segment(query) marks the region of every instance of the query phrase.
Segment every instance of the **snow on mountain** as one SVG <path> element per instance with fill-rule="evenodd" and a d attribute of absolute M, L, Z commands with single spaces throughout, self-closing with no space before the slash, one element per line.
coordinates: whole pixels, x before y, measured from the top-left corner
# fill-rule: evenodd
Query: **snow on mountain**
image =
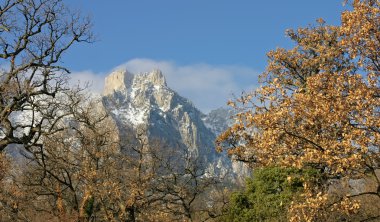
<path fill-rule="evenodd" d="M 232 120 L 230 118 L 232 114 L 233 116 L 233 112 L 231 109 L 223 108 L 222 107 L 217 109 L 213 110 L 202 118 L 206 126 L 207 127 L 216 135 L 218 135 L 225 131 L 231 123 Z"/>
<path fill-rule="evenodd" d="M 134 129 L 142 128 L 146 129 L 149 138 L 158 138 L 166 142 L 171 145 L 185 148 L 194 156 L 200 158 L 207 166 L 208 173 L 222 175 L 227 173 L 232 174 L 238 173 L 242 169 L 234 167 L 230 159 L 224 154 L 216 153 L 214 146 L 214 142 L 216 137 L 216 133 L 219 133 L 227 127 L 228 111 L 220 109 L 211 113 L 207 116 L 201 112 L 187 99 L 181 96 L 167 86 L 165 78 L 160 70 L 153 70 L 152 72 L 142 73 L 135 75 L 123 69 L 112 72 L 105 80 L 105 86 L 103 94 L 103 103 L 117 123 L 120 128 L 131 127 Z"/>

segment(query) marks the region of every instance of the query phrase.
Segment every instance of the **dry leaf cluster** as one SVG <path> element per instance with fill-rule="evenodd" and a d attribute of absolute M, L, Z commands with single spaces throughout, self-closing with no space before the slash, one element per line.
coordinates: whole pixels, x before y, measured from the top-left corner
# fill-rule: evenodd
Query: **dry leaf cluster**
<path fill-rule="evenodd" d="M 357 212 L 359 205 L 355 197 L 348 194 L 333 204 L 328 197 L 329 183 L 330 179 L 353 178 L 369 176 L 376 180 L 379 188 L 380 182 L 376 172 L 380 163 L 379 143 L 380 135 L 380 81 L 380 2 L 375 0 L 356 0 L 352 3 L 353 9 L 342 13 L 342 26 L 328 26 L 320 18 L 316 26 L 287 31 L 287 35 L 297 44 L 293 49 L 279 48 L 268 53 L 269 59 L 267 69 L 261 76 L 261 87 L 229 103 L 238 111 L 234 117 L 235 123 L 217 139 L 218 150 L 225 150 L 234 157 L 255 166 L 277 165 L 287 167 L 305 168 L 310 167 L 318 169 L 323 173 L 326 181 L 322 184 L 305 184 L 304 201 L 294 203 L 289 212 L 294 221 L 310 221 L 323 220 L 333 211 L 340 211 L 347 215 Z M 379 200 L 380 196 L 379 189 L 371 193 Z"/>

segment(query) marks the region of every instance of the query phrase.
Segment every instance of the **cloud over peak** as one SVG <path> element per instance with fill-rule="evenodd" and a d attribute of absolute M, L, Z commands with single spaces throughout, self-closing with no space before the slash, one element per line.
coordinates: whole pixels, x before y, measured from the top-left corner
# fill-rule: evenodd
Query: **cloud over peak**
<path fill-rule="evenodd" d="M 245 90 L 250 90 L 254 88 L 257 82 L 258 72 L 251 68 L 238 66 L 224 65 L 195 64 L 189 65 L 179 65 L 170 61 L 160 61 L 149 59 L 138 58 L 130 60 L 125 63 L 118 66 L 114 69 L 126 68 L 129 72 L 136 74 L 143 72 L 149 72 L 155 69 L 160 69 L 165 76 L 169 87 L 173 89 L 183 96 L 191 100 L 201 111 L 206 112 L 225 105 L 227 101 L 234 94 L 239 94 Z M 106 74 L 99 74 L 87 71 L 73 73 L 71 82 L 75 83 L 79 82 L 89 82 L 91 86 L 90 90 L 96 92 L 101 92 L 103 88 Z"/>

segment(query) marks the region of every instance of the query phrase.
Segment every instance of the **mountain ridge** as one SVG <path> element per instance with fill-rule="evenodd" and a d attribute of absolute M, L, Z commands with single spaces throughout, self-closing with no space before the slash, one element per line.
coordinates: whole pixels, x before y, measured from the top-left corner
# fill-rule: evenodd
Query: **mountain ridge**
<path fill-rule="evenodd" d="M 229 157 L 224 153 L 221 154 L 216 152 L 214 142 L 218 133 L 224 130 L 228 123 L 228 119 L 222 120 L 228 117 L 229 111 L 224 111 L 220 108 L 218 112 L 210 112 L 214 116 L 209 116 L 203 113 L 189 100 L 181 96 L 176 92 L 167 86 L 165 78 L 161 71 L 156 69 L 150 72 L 135 74 L 130 73 L 125 69 L 120 69 L 114 71 L 106 77 L 103 98 L 104 105 L 115 121 L 120 129 L 128 127 L 135 129 L 142 128 L 146 129 L 148 138 L 158 138 L 167 142 L 169 145 L 182 147 L 186 149 L 194 156 L 201 159 L 207 166 L 208 173 L 219 175 L 231 175 L 235 176 L 241 173 L 241 166 L 235 162 L 234 165 Z M 217 115 L 222 112 L 222 116 Z"/>

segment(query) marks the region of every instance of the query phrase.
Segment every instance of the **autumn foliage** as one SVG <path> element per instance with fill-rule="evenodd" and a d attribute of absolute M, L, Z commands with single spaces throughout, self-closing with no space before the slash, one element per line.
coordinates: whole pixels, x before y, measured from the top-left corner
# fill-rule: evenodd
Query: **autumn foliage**
<path fill-rule="evenodd" d="M 5 0 L 0 5 L 0 119 L 0 221 L 216 221 L 224 219 L 228 221 L 337 221 L 380 221 L 380 10 L 380 0 L 353 0 L 349 10 L 342 12 L 340 26 L 328 25 L 320 18 L 315 26 L 286 31 L 295 46 L 290 49 L 279 48 L 268 53 L 268 65 L 261 77 L 261 87 L 228 103 L 236 109 L 233 125 L 217 138 L 217 148 L 221 151 L 226 150 L 231 157 L 256 167 L 255 178 L 248 180 L 247 191 L 233 194 L 228 210 L 229 187 L 222 178 L 209 176 L 202 162 L 185 150 L 149 139 L 146 132 L 123 132 L 111 118 L 99 101 L 68 85 L 66 75 L 70 71 L 61 65 L 62 54 L 78 42 L 93 42 L 90 21 L 67 9 L 62 0 Z M 11 121 L 12 116 L 28 113 L 32 121 L 26 124 Z M 20 151 L 19 157 L 11 158 L 7 151 Z M 361 181 L 371 185 L 360 189 L 354 186 Z"/>
<path fill-rule="evenodd" d="M 324 183 L 314 184 L 304 183 L 306 189 L 303 201 L 294 202 L 289 210 L 291 221 L 307 221 L 326 220 L 331 212 L 338 211 L 345 215 L 355 214 L 360 206 L 357 196 L 348 194 L 334 201 L 329 198 L 329 180 L 345 178 L 373 177 L 380 186 L 379 179 L 376 174 L 380 161 L 379 145 L 380 133 L 380 120 L 379 116 L 380 96 L 379 82 L 380 72 L 380 2 L 375 0 L 355 0 L 352 4 L 353 9 L 342 13 L 340 26 L 329 26 L 320 18 L 316 26 L 287 31 L 287 35 L 297 44 L 293 49 L 279 48 L 268 53 L 268 65 L 266 70 L 261 76 L 261 87 L 229 103 L 238 110 L 234 118 L 236 123 L 218 137 L 217 143 L 220 150 L 227 150 L 229 154 L 254 166 L 278 165 L 288 167 L 319 169 L 325 178 Z M 380 199 L 379 189 L 370 194 Z"/>

